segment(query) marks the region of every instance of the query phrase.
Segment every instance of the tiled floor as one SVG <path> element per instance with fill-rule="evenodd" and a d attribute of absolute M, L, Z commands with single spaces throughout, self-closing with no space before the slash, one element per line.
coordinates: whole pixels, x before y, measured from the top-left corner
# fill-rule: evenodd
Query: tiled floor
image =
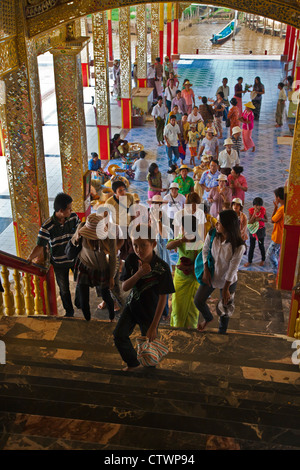
<path fill-rule="evenodd" d="M 260 76 L 267 92 L 263 97 L 260 121 L 255 123 L 253 135 L 257 150 L 254 154 L 250 151 L 241 154 L 241 163 L 244 167 L 244 174 L 248 182 L 248 191 L 246 195 L 245 208 L 246 214 L 255 195 L 263 198 L 269 219 L 273 209 L 273 189 L 284 184 L 287 177 L 291 152 L 291 146 L 277 145 L 277 136 L 288 133 L 287 122 L 281 130 L 274 127 L 274 121 L 277 99 L 277 83 L 282 80 L 284 73 L 279 56 L 251 56 L 225 57 L 217 56 L 211 59 L 204 56 L 182 56 L 177 65 L 177 69 L 181 84 L 186 77 L 193 83 L 196 98 L 200 95 L 213 98 L 223 76 L 228 77 L 232 98 L 237 76 L 243 76 L 244 83 L 253 84 L 255 76 Z M 43 112 L 45 124 L 43 128 L 50 213 L 52 212 L 53 197 L 62 189 L 55 99 L 51 98 L 44 103 Z M 15 253 L 12 223 L 5 228 L 7 220 L 11 218 L 11 212 L 4 157 L 0 157 L 1 182 L 0 201 L 0 229 L 4 228 L 0 236 L 1 250 Z M 151 159 L 156 159 L 162 173 L 165 177 L 168 164 L 164 147 L 157 147 L 154 126 L 148 122 L 144 127 L 131 129 L 127 135 L 127 140 L 142 142 Z M 84 89 L 88 152 L 97 151 L 98 141 L 91 98 L 93 87 Z M 113 128 L 112 133 L 120 131 L 121 114 L 120 109 L 112 99 L 111 111 Z M 133 181 L 131 185 L 131 192 L 139 192 L 142 202 L 147 200 L 147 183 Z M 258 267 L 260 257 L 256 248 L 253 264 L 248 270 L 268 270 L 268 267 Z M 268 245 L 272 228 L 272 224 L 268 222 L 267 227 L 266 248 Z M 250 97 L 246 95 L 244 102 L 249 101 Z M 225 139 L 228 131 L 225 127 L 224 134 Z M 199 104 L 198 97 L 195 104 Z"/>

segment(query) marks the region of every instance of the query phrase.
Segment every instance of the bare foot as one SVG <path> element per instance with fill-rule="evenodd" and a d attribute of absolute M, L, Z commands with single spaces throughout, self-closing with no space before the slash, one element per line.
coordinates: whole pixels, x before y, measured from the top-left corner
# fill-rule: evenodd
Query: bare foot
<path fill-rule="evenodd" d="M 256 148 L 255 145 L 252 150 L 252 152 L 255 152 Z"/>
<path fill-rule="evenodd" d="M 259 264 L 259 266 L 264 266 L 265 262 L 263 261 L 262 260 Z"/>
<path fill-rule="evenodd" d="M 206 327 L 206 325 L 210 322 L 204 321 L 200 323 L 197 325 L 197 330 L 199 331 L 203 331 Z"/>
<path fill-rule="evenodd" d="M 248 262 L 244 264 L 244 267 L 248 267 L 252 264 Z"/>
<path fill-rule="evenodd" d="M 98 303 L 98 308 L 102 310 L 103 309 L 105 309 L 106 305 L 105 301 L 102 301 L 99 305 Z"/>
<path fill-rule="evenodd" d="M 130 367 L 128 366 L 123 369 L 124 372 L 128 372 L 137 370 L 142 368 L 143 367 L 140 363 L 138 366 L 134 367 Z"/>

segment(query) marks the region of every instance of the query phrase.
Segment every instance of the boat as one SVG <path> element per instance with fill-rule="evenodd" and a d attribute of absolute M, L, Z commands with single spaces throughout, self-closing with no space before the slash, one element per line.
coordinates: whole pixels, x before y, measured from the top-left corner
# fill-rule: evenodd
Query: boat
<path fill-rule="evenodd" d="M 218 34 L 213 34 L 212 38 L 209 40 L 213 43 L 211 44 L 221 44 L 225 42 L 227 40 L 233 35 L 235 28 L 235 20 L 233 20 L 227 24 Z"/>

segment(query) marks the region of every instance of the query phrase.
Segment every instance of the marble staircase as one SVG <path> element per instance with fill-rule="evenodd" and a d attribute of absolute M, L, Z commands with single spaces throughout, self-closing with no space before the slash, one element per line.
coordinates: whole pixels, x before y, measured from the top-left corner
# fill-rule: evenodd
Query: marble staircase
<path fill-rule="evenodd" d="M 219 335 L 214 325 L 203 333 L 192 330 L 175 329 L 162 325 L 159 330 L 161 339 L 168 344 L 170 352 L 157 369 L 143 369 L 129 373 L 123 372 L 121 360 L 114 346 L 112 338 L 113 324 L 103 320 L 86 321 L 78 318 L 4 317 L 0 322 L 0 335 L 6 346 L 6 364 L 0 365 L 0 450 L 98 450 L 121 451 L 157 450 L 198 451 L 212 449 L 248 450 L 281 449 L 300 450 L 300 367 L 293 364 L 291 344 L 284 335 L 273 333 L 259 333 L 246 328 L 235 329 L 234 322 L 226 335 Z"/>

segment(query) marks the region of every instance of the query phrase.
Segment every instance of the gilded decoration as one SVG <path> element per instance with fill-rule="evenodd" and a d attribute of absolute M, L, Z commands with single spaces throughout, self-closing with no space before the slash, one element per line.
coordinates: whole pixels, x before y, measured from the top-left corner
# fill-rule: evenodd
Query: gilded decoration
<path fill-rule="evenodd" d="M 93 15 L 92 19 L 93 23 L 94 47 L 94 59 L 95 81 L 95 97 L 96 107 L 97 125 L 104 125 L 108 126 L 110 123 L 109 78 L 108 57 L 108 50 L 107 17 L 105 12 L 100 12 Z"/>
<path fill-rule="evenodd" d="M 137 73 L 139 79 L 146 79 L 147 75 L 147 41 L 146 18 L 146 5 L 138 5 L 136 15 L 137 39 Z"/>
<path fill-rule="evenodd" d="M 16 34 L 16 21 L 15 4 L 15 0 L 1 0 L 0 5 L 0 39 L 12 36 Z"/>
<path fill-rule="evenodd" d="M 285 215 L 285 224 L 290 225 L 300 225 L 300 208 L 299 204 L 300 198 L 300 106 L 298 103 L 296 118 L 295 122 L 294 135 L 290 165 L 289 177 L 288 186 L 286 206 Z"/>
<path fill-rule="evenodd" d="M 63 23 L 67 23 L 71 19 L 78 18 L 102 11 L 120 7 L 151 3 L 162 3 L 156 0 L 150 3 L 144 0 L 136 2 L 129 0 L 75 0 L 71 1 L 57 0 L 39 1 L 34 5 L 30 5 L 28 0 L 27 1 L 27 8 L 35 8 L 37 12 L 35 16 L 27 17 L 28 32 L 30 37 L 40 34 L 48 30 L 51 30 L 59 26 Z M 251 13 L 270 18 L 299 28 L 300 22 L 300 6 L 299 1 L 290 1 L 249 0 L 217 0 L 209 2 L 212 5 L 221 6 Z M 207 4 L 204 2 L 196 2 L 200 4 Z M 47 6 L 47 11 L 41 11 Z"/>
<path fill-rule="evenodd" d="M 154 64 L 155 60 L 159 55 L 159 4 L 155 3 L 154 2 L 151 6 L 151 59 Z"/>
<path fill-rule="evenodd" d="M 119 23 L 119 33 L 120 55 L 120 64 L 122 72 L 121 75 L 121 94 L 122 98 L 131 98 L 131 79 L 132 81 L 131 72 L 131 47 L 130 24 L 130 14 L 129 7 L 119 9 L 120 16 Z"/>
<path fill-rule="evenodd" d="M 83 201 L 83 175 L 87 169 L 87 157 L 86 134 L 83 98 L 81 67 L 80 56 L 81 48 L 77 48 L 77 55 L 74 49 L 69 50 L 63 48 L 62 50 L 58 49 L 52 51 L 54 58 L 54 70 L 57 107 L 59 138 L 60 150 L 64 191 L 72 196 L 74 209 L 77 212 L 84 212 Z"/>
<path fill-rule="evenodd" d="M 4 75 L 4 74 L 9 72 L 19 66 L 16 37 L 10 37 L 10 38 L 0 41 L 0 76 Z"/>

